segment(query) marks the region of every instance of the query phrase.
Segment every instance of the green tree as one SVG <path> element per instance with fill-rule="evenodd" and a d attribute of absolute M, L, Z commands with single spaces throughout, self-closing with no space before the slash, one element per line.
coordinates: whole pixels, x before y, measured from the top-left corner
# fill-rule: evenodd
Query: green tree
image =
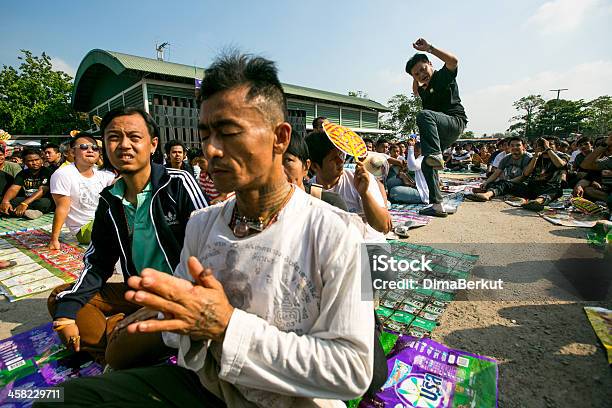
<path fill-rule="evenodd" d="M 609 131 L 612 131 L 612 96 L 601 96 L 587 103 L 585 112 L 586 116 L 585 121 L 585 133 L 597 135 L 601 135 L 605 134 Z"/>
<path fill-rule="evenodd" d="M 21 50 L 22 55 L 17 58 L 22 61 L 19 69 L 4 65 L 0 74 L 0 127 L 8 131 L 12 134 L 66 134 L 73 129 L 81 129 L 89 127 L 86 121 L 72 108 L 70 100 L 73 86 L 71 77 L 63 71 L 57 71 L 52 68 L 51 58 L 43 52 L 41 56 L 34 56 L 30 51 Z"/>
<path fill-rule="evenodd" d="M 474 139 L 475 137 L 474 132 L 472 131 L 465 131 L 461 134 L 460 138 L 463 139 Z"/>
<path fill-rule="evenodd" d="M 545 103 L 536 115 L 535 125 L 537 136 L 546 135 L 546 134 L 553 135 L 566 136 L 572 133 L 581 131 L 584 127 L 584 121 L 587 116 L 584 100 L 579 100 L 575 101 L 560 99 L 551 99 Z"/>
<path fill-rule="evenodd" d="M 538 136 L 535 129 L 534 122 L 538 113 L 545 103 L 541 95 L 528 95 L 530 96 L 523 97 L 513 103 L 514 108 L 519 112 L 519 115 L 512 117 L 510 121 L 515 122 L 508 129 L 508 131 L 518 134 L 529 139 L 532 139 Z"/>
<path fill-rule="evenodd" d="M 383 121 L 381 125 L 384 129 L 392 130 L 397 134 L 401 134 L 405 135 L 413 133 L 417 133 L 418 129 L 416 122 L 416 116 L 422 109 L 422 104 L 420 99 L 413 96 L 408 96 L 401 94 L 397 94 L 388 101 L 388 105 L 392 111 Z"/>

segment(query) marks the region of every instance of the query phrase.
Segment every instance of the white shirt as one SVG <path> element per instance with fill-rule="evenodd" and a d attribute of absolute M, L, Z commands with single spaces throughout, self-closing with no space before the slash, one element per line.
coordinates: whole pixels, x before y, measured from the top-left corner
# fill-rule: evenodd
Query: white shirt
<path fill-rule="evenodd" d="M 429 192 L 426 180 L 422 171 L 421 166 L 424 156 L 421 155 L 417 158 L 415 158 L 414 153 L 414 146 L 408 145 L 407 162 L 407 166 L 409 170 L 415 172 L 415 180 L 418 192 L 421 198 L 421 202 L 425 204 L 429 204 Z"/>
<path fill-rule="evenodd" d="M 210 267 L 223 286 L 230 302 L 235 308 L 226 331 L 223 343 L 213 342 L 192 343 L 190 336 L 179 336 L 178 364 L 195 371 L 205 387 L 232 407 L 259 406 L 266 408 L 304 406 L 345 406 L 340 400 L 348 400 L 364 393 L 371 381 L 373 360 L 373 304 L 371 299 L 369 270 L 362 271 L 360 262 L 362 237 L 351 221 L 355 215 L 340 211 L 332 211 L 328 205 L 297 188 L 275 223 L 260 233 L 242 239 L 236 238 L 228 227 L 235 204 L 235 198 L 194 213 L 187 226 L 184 246 L 174 275 L 193 281 L 186 267 L 189 256 L 196 256 L 205 267 Z M 172 336 L 164 333 L 165 342 L 172 346 Z M 362 281 L 365 292 L 362 296 Z"/>
<path fill-rule="evenodd" d="M 501 152 L 495 156 L 494 160 L 491 165 L 496 168 L 499 168 L 500 163 L 508 154 L 504 151 Z"/>
<path fill-rule="evenodd" d="M 105 171 L 101 171 L 94 167 L 92 177 L 85 177 L 79 172 L 74 163 L 61 167 L 52 174 L 50 181 L 50 193 L 71 197 L 71 205 L 65 223 L 69 230 L 75 235 L 82 226 L 93 220 L 97 206 L 98 206 L 99 194 L 104 188 L 112 184 L 114 177 L 112 173 Z"/>
<path fill-rule="evenodd" d="M 366 235 L 366 242 L 387 242 L 383 234 L 376 230 L 367 223 L 361 197 L 354 186 L 354 170 L 344 169 L 336 185 L 326 191 L 337 193 L 346 203 L 348 211 L 352 213 L 358 214 L 367 225 L 368 231 Z M 367 171 L 370 180 L 368 188 L 368 192 L 371 194 L 377 204 L 381 207 L 386 208 L 386 204 L 383 196 L 380 190 L 376 177 Z M 316 175 L 312 182 L 317 183 Z"/>
<path fill-rule="evenodd" d="M 573 151 L 570 158 L 570 163 L 576 162 L 575 161 L 576 157 L 582 152 L 580 151 L 582 150 L 578 149 L 574 151 Z"/>

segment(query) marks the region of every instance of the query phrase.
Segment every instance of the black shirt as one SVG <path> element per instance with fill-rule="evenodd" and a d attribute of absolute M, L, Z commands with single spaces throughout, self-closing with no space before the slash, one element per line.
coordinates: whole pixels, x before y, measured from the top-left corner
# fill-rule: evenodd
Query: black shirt
<path fill-rule="evenodd" d="M 32 173 L 31 169 L 24 169 L 15 176 L 14 184 L 23 187 L 19 192 L 18 195 L 28 197 L 37 192 L 40 186 L 44 186 L 49 187 L 50 178 L 52 174 L 52 170 L 46 167 L 41 167 L 37 174 Z M 51 196 L 48 189 L 44 197 L 50 198 Z"/>
<path fill-rule="evenodd" d="M 431 110 L 460 118 L 467 124 L 467 118 L 464 108 L 461 104 L 458 88 L 456 81 L 457 70 L 453 71 L 449 70 L 445 65 L 441 69 L 434 72 L 427 88 L 418 87 L 418 91 L 424 109 Z"/>

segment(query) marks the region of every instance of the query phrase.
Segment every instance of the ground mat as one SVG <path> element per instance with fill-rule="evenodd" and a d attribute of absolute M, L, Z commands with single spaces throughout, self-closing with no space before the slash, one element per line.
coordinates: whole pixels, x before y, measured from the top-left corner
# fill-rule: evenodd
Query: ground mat
<path fill-rule="evenodd" d="M 25 232 L 19 232 L 2 236 L 0 240 L 0 259 L 17 262 L 15 266 L 8 268 L 0 269 L 0 293 L 6 296 L 11 301 L 19 300 L 31 295 L 52 289 L 59 285 L 74 281 L 83 268 L 82 258 L 84 249 L 68 234 L 64 233 L 60 236 L 61 250 L 53 251 L 46 249 L 50 238 L 50 233 L 42 229 L 36 229 Z"/>

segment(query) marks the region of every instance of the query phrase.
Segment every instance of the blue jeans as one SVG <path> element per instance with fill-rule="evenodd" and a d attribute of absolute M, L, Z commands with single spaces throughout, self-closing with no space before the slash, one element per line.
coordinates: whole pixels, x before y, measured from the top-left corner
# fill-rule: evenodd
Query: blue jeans
<path fill-rule="evenodd" d="M 402 180 L 398 178 L 392 178 L 387 180 L 387 188 L 389 192 L 389 199 L 393 202 L 408 204 L 417 204 L 422 202 L 420 195 L 417 189 L 412 187 L 404 186 Z"/>
<path fill-rule="evenodd" d="M 465 123 L 462 119 L 439 112 L 428 110 L 423 110 L 417 114 L 416 121 L 419 129 L 422 155 L 425 157 L 439 154 L 457 140 L 459 136 L 464 130 Z M 433 169 L 423 159 L 422 166 L 422 170 L 428 186 L 430 203 L 442 203 L 442 197 L 439 185 L 438 171 Z"/>

